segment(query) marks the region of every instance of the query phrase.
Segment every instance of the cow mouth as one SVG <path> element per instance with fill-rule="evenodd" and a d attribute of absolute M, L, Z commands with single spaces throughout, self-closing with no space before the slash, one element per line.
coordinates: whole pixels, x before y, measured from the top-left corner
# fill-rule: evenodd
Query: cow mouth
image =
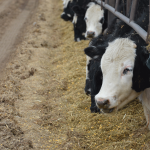
<path fill-rule="evenodd" d="M 103 109 L 105 108 L 101 109 L 101 112 L 104 113 L 109 113 L 113 112 L 114 108 L 108 109 Z"/>
<path fill-rule="evenodd" d="M 87 38 L 90 39 L 94 38 L 94 36 L 90 35 L 88 35 Z"/>

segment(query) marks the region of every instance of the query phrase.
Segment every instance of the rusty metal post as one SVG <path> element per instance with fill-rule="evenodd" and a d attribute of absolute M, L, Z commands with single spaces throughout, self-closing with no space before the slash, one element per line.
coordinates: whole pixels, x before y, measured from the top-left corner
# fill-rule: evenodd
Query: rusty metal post
<path fill-rule="evenodd" d="M 115 17 L 116 16 L 109 11 L 108 14 L 108 27 L 110 25 L 112 21 Z M 109 0 L 109 5 L 113 7 L 115 7 L 115 4 L 116 0 Z"/>
<path fill-rule="evenodd" d="M 134 20 L 137 7 L 138 1 L 139 0 L 133 0 L 131 9 L 130 18 L 130 22 Z"/>

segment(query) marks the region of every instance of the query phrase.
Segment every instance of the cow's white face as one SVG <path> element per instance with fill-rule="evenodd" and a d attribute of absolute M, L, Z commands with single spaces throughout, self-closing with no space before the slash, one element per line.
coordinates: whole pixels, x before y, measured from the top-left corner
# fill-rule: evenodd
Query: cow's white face
<path fill-rule="evenodd" d="M 90 3 L 89 3 L 88 7 L 89 5 L 89 7 L 86 12 L 85 16 L 86 28 L 86 32 L 85 37 L 88 38 L 92 38 L 96 37 L 100 34 L 102 33 L 102 25 L 104 21 L 104 10 L 102 10 L 101 6 L 96 4 L 92 2 Z"/>
<path fill-rule="evenodd" d="M 132 82 L 134 63 L 136 55 L 136 47 L 135 43 L 127 38 L 120 38 L 110 43 L 105 52 L 101 60 L 101 67 L 103 75 L 103 81 L 102 86 L 99 93 L 95 96 L 96 104 L 97 102 L 98 107 L 106 109 L 116 108 L 119 109 L 121 108 L 129 102 L 134 99 L 140 94 L 136 92 L 131 88 L 132 86 Z"/>

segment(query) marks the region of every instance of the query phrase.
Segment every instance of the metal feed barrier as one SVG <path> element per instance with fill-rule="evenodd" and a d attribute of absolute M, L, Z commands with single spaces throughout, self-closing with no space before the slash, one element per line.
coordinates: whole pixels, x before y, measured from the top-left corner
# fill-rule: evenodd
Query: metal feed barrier
<path fill-rule="evenodd" d="M 117 10 L 120 0 L 105 0 L 105 2 L 104 2 L 101 0 L 95 0 L 96 2 L 105 8 L 109 10 L 108 17 L 108 24 L 110 24 L 115 14 L 115 16 L 116 16 L 130 26 L 147 42 L 148 42 L 148 38 L 150 31 L 150 24 L 149 24 L 148 31 L 147 33 L 143 28 L 142 28 L 134 22 L 136 11 L 138 3 L 139 0 L 127 0 L 126 9 L 126 15 L 124 15 L 121 13 L 117 11 Z M 127 14 L 129 14 L 129 11 L 130 13 L 129 17 L 128 19 Z M 149 16 L 149 21 L 150 23 L 150 15 Z M 150 9 L 150 5 L 149 6 L 149 11 Z M 149 1 L 149 5 L 150 3 L 150 1 L 150 0 Z M 131 9 L 131 13 L 130 10 L 130 8 Z M 150 11 L 148 12 L 150 13 Z"/>

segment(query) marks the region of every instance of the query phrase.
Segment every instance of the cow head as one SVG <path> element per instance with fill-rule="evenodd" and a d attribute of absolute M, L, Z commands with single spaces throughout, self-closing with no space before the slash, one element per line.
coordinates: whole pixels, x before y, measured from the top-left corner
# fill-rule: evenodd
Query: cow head
<path fill-rule="evenodd" d="M 137 97 L 139 93 L 135 92 L 132 88 L 132 82 L 134 65 L 136 54 L 136 44 L 127 38 L 120 38 L 122 39 L 117 39 L 109 44 L 109 45 L 106 50 L 106 51 L 101 60 L 101 67 L 103 75 L 103 81 L 102 86 L 100 91 L 95 97 L 96 102 L 98 107 L 106 109 L 116 108 L 114 107 L 120 108 L 130 101 Z"/>
<path fill-rule="evenodd" d="M 71 8 L 71 2 L 73 1 L 69 0 L 63 0 L 64 11 L 63 12 L 61 15 L 61 18 L 65 20 L 66 21 L 72 21 L 74 13 L 73 12 Z"/>
<path fill-rule="evenodd" d="M 88 38 L 92 38 L 96 37 L 102 33 L 102 27 L 104 23 L 104 11 L 100 5 L 96 4 L 93 2 L 92 2 L 87 5 L 88 7 L 87 12 L 86 10 L 85 19 L 84 17 L 86 24 L 86 32 L 85 37 Z"/>
<path fill-rule="evenodd" d="M 120 109 L 121 108 L 134 99 L 144 90 L 149 87 L 150 87 L 150 71 L 146 65 L 146 62 L 149 56 L 149 54 L 147 54 L 145 49 L 138 45 L 138 48 L 137 46 L 133 41 L 127 38 L 119 38 L 121 39 L 117 39 L 109 44 L 104 54 L 101 59 L 101 64 L 100 66 L 102 71 L 103 77 L 102 87 L 101 88 L 99 92 L 95 97 L 95 100 L 98 107 L 103 109 L 104 110 L 110 110 L 114 108 Z M 94 49 L 93 49 L 88 52 L 90 56 L 94 58 L 96 56 L 100 54 L 96 53 Z"/>

